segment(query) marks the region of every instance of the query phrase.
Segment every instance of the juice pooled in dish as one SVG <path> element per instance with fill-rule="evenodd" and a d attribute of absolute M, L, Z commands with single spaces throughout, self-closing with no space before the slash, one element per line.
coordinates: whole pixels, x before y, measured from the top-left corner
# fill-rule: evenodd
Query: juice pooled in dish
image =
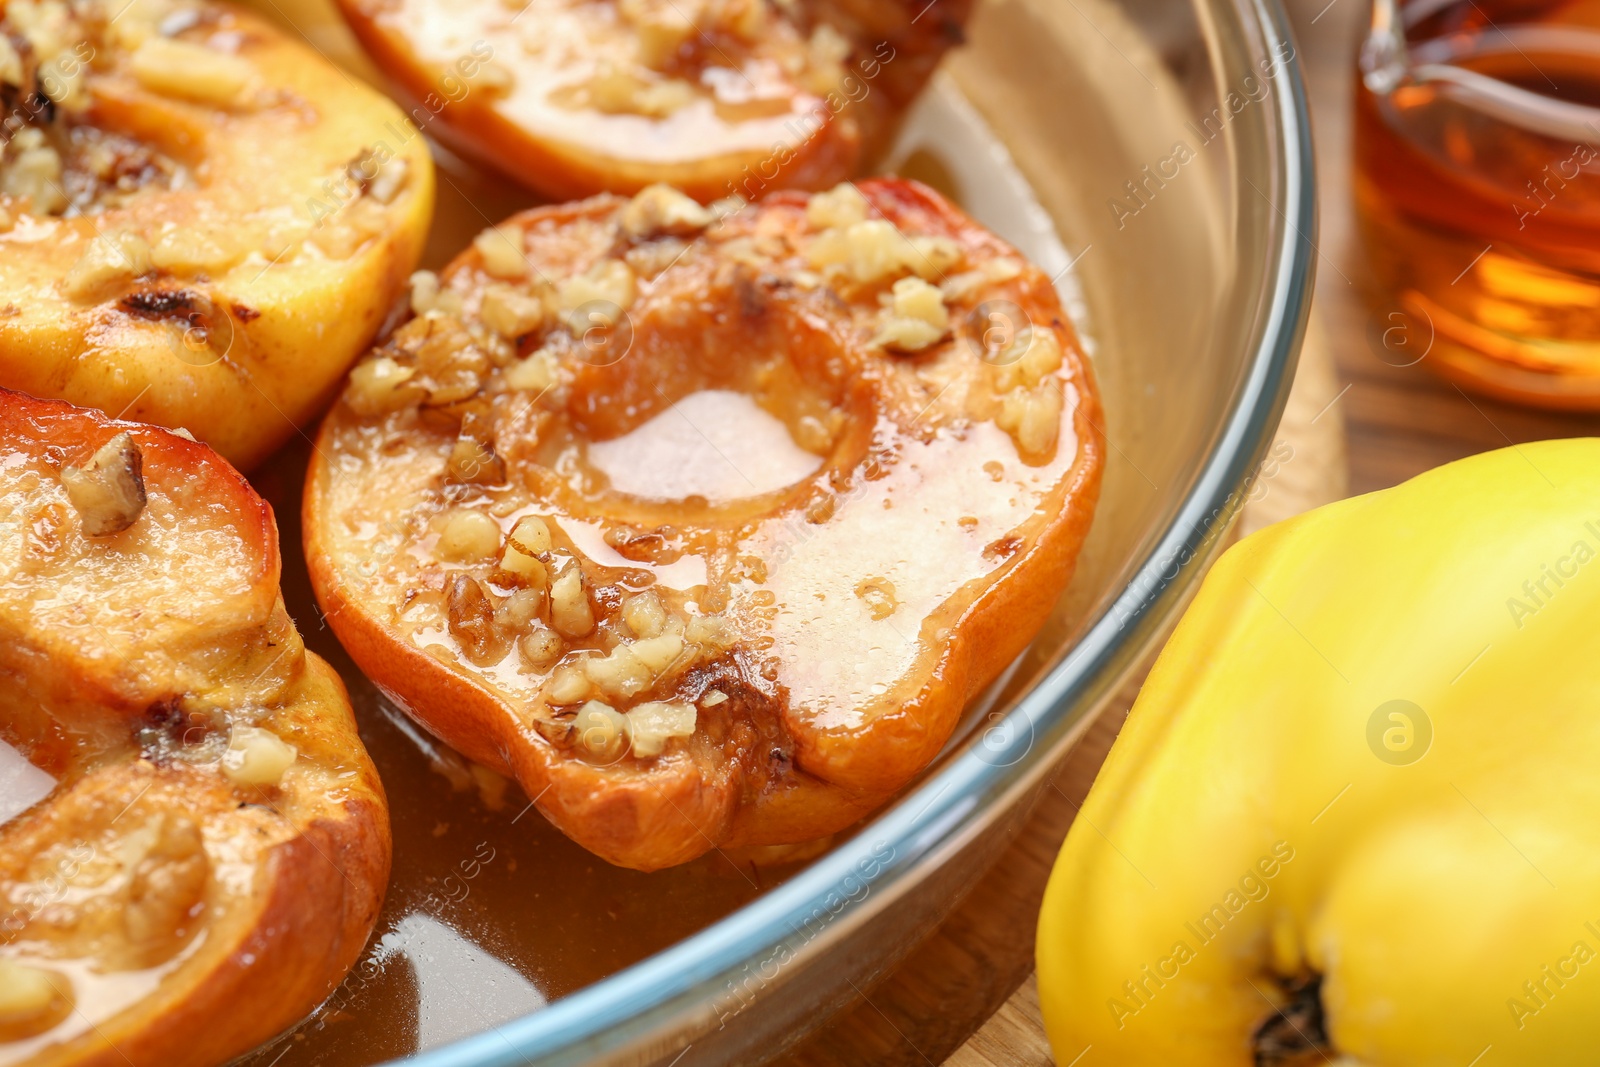
<path fill-rule="evenodd" d="M 331 624 L 358 664 L 415 719 L 473 760 L 511 775 L 561 831 L 613 863 L 649 870 L 683 862 L 714 847 L 807 841 L 843 828 L 884 802 L 940 751 L 966 703 L 1027 645 L 1068 581 L 1097 496 L 1102 446 L 1095 386 L 1049 278 L 930 189 L 902 180 L 871 180 L 811 196 L 790 192 L 712 212 L 667 187 L 525 212 L 486 232 L 440 275 L 418 276 L 411 319 L 360 365 L 322 429 L 305 492 L 305 539 L 312 579 Z"/>

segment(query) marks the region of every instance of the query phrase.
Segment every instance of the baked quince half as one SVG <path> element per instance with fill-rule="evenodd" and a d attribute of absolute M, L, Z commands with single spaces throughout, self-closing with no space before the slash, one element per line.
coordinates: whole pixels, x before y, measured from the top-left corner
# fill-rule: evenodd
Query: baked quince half
<path fill-rule="evenodd" d="M 515 776 L 548 818 L 576 841 L 616 864 L 654 870 L 719 847 L 813 840 L 855 822 L 928 764 L 950 737 L 966 702 L 1026 647 L 1067 584 L 1097 496 L 1102 451 L 1095 386 L 1049 278 L 930 189 L 902 180 L 872 180 L 814 195 L 782 193 L 722 218 L 667 187 L 525 212 L 484 233 L 438 277 L 420 275 L 413 318 L 359 365 L 321 431 L 306 490 L 304 527 L 311 579 L 333 627 L 358 664 L 420 723 L 474 760 Z"/>
<path fill-rule="evenodd" d="M 704 202 L 735 194 L 751 198 L 777 188 L 824 189 L 859 172 L 887 145 L 899 120 L 950 45 L 961 41 L 972 0 L 337 0 L 351 28 L 380 67 L 418 104 L 412 115 L 437 119 L 448 141 L 548 197 L 562 199 L 608 192 L 632 194 L 653 183 L 668 183 Z"/>
<path fill-rule="evenodd" d="M 190 431 L 240 467 L 252 467 L 320 409 L 357 356 L 371 343 L 419 258 L 433 203 L 433 167 L 424 141 L 396 106 L 252 13 L 206 0 L 3 0 L 0 4 L 0 348 L 0 385 Z"/>
<path fill-rule="evenodd" d="M 236 1056 L 292 1025 L 331 993 L 357 958 L 377 917 L 391 859 L 387 806 L 376 773 L 360 742 L 344 687 L 329 665 L 305 651 L 280 597 L 276 525 L 268 505 L 211 449 L 178 435 L 56 402 L 0 392 L 0 779 L 0 1061 L 46 1067 L 208 1067 Z"/>

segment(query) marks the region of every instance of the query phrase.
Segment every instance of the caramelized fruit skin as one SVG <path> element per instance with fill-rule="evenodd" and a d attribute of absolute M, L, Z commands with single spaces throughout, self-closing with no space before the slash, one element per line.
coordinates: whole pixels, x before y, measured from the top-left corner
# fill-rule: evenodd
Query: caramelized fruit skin
<path fill-rule="evenodd" d="M 732 194 L 753 198 L 778 188 L 823 189 L 863 171 L 888 145 L 899 121 L 950 46 L 961 42 L 971 0 L 806 0 L 780 8 L 761 0 L 536 0 L 519 9 L 496 0 L 337 0 L 350 27 L 377 64 L 417 103 L 413 115 L 438 115 L 440 138 L 551 199 L 574 199 L 605 192 L 632 194 L 653 183 L 669 183 L 705 203 Z M 532 27 L 538 27 L 536 48 L 524 44 Z M 667 45 L 656 44 L 662 34 L 682 36 Z"/>
<path fill-rule="evenodd" d="M 128 139 L 188 176 L 170 187 L 154 184 L 108 202 L 51 214 L 0 198 L 0 385 L 170 427 L 184 427 L 242 468 L 252 468 L 325 405 L 347 367 L 377 333 L 420 255 L 432 211 L 434 171 L 425 143 L 394 105 L 249 11 L 208 1 L 200 22 L 163 41 L 239 63 L 249 79 L 231 104 L 200 99 L 140 80 L 129 30 L 150 0 L 137 0 L 110 25 L 115 34 L 84 41 L 94 59 L 84 66 L 81 110 L 55 109 L 63 140 L 77 130 L 103 131 Z M 372 167 L 379 155 L 404 169 L 403 180 L 382 202 L 346 175 L 352 163 Z M 231 51 L 209 43 L 220 36 Z"/>
<path fill-rule="evenodd" d="M 74 1007 L 61 1018 L 11 1019 L 0 1030 L 0 1062 L 41 1067 L 211 1065 L 226 1061 L 294 1024 L 335 988 L 365 945 L 381 904 L 391 858 L 387 805 L 375 770 L 360 743 L 344 685 L 326 663 L 305 651 L 280 599 L 276 524 L 266 503 L 209 448 L 156 428 L 112 420 L 96 412 L 0 390 L 0 539 L 5 540 L 0 572 L 0 737 L 58 781 L 50 794 L 0 828 L 0 967 L 48 976 Z M 59 477 L 123 433 L 142 456 L 143 509 L 127 529 L 92 538 Z M 263 769 L 235 739 L 265 736 L 268 755 L 292 745 L 292 758 Z M 140 990 L 131 1000 L 109 991 L 118 980 Z"/>
<path fill-rule="evenodd" d="M 428 308 L 367 360 L 324 423 L 306 488 L 304 526 L 312 582 L 335 631 L 360 666 L 410 715 L 471 758 L 515 777 L 551 821 L 584 846 L 616 864 L 650 870 L 686 861 L 716 846 L 793 843 L 836 832 L 880 805 L 939 753 L 967 702 L 1023 650 L 1055 605 L 1070 576 L 1097 498 L 1103 444 L 1092 377 L 1049 279 L 931 190 L 903 180 L 873 180 L 812 198 L 784 192 L 718 222 L 684 222 L 665 192 L 538 209 L 511 219 L 456 259 L 427 296 Z M 592 465 L 594 444 L 620 441 L 708 389 L 745 393 L 813 455 L 814 470 L 797 481 L 730 499 L 657 499 L 618 489 Z M 508 236 L 527 253 L 522 292 L 542 295 L 541 323 L 497 342 L 479 321 L 486 305 L 507 304 L 496 242 Z M 616 326 L 572 325 L 570 305 L 601 287 L 617 296 Z M 991 352 L 994 308 L 1030 323 Z M 662 734 L 648 705 L 684 709 L 689 730 Z M 579 572 L 588 620 L 557 610 Z M 641 218 L 670 221 L 678 236 L 639 236 Z M 442 366 L 472 369 L 465 384 Z"/>

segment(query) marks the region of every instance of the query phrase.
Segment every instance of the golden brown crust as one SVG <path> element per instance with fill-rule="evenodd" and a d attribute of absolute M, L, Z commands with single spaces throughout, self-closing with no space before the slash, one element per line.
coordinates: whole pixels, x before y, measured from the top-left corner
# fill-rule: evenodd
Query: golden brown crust
<path fill-rule="evenodd" d="M 277 530 L 269 507 L 212 450 L 177 436 L 55 402 L 0 391 L 1 526 L 33 530 L 7 559 L 0 605 L 0 673 L 7 696 L 0 704 L 0 737 L 59 780 L 50 794 L 0 829 L 0 970 L 46 980 L 77 1005 L 64 1019 L 9 1017 L 0 1033 L 0 1057 L 38 1067 L 211 1065 L 236 1056 L 292 1025 L 330 994 L 359 956 L 378 916 L 391 856 L 387 806 L 375 769 L 361 745 L 344 685 L 327 663 L 304 651 L 278 596 Z M 59 473 L 119 434 L 127 434 L 140 454 L 147 503 L 128 529 L 96 538 L 83 533 L 76 502 L 59 491 Z M 58 601 L 73 580 L 98 593 L 84 629 L 63 629 Z M 133 983 L 140 995 L 117 1002 L 100 994 L 102 981 Z M 157 558 L 180 542 L 192 547 L 171 572 Z M 124 597 L 148 609 L 128 612 Z"/>
<path fill-rule="evenodd" d="M 190 27 L 165 37 L 158 16 L 166 0 L 119 4 L 108 26 L 86 18 L 93 61 L 84 63 L 72 104 L 35 109 L 26 130 L 67 166 L 63 176 L 37 187 L 57 202 L 37 205 L 31 197 L 0 194 L 0 385 L 190 431 L 244 469 L 261 461 L 325 404 L 345 370 L 378 331 L 422 251 L 433 202 L 433 166 L 424 140 L 395 106 L 250 11 L 208 2 Z M 74 162 L 74 131 L 92 133 L 152 164 L 135 171 L 132 191 L 104 193 L 108 201 L 63 218 L 60 188 L 79 196 L 95 159 Z M 195 57 L 236 67 L 245 81 L 231 102 L 188 95 L 181 76 Z M 152 65 L 172 75 L 170 85 L 140 73 Z M 184 50 L 174 57 L 140 55 L 162 47 Z M 0 170 L 22 166 L 0 151 Z M 370 180 L 386 168 L 388 185 Z"/>
<path fill-rule="evenodd" d="M 878 179 L 811 199 L 787 193 L 675 241 L 669 266 L 621 279 L 614 264 L 652 262 L 638 219 L 677 217 L 661 192 L 538 210 L 505 222 L 443 273 L 431 308 L 370 358 L 324 424 L 306 486 L 303 525 L 312 580 L 330 623 L 357 663 L 418 721 L 473 759 L 517 777 L 548 819 L 611 862 L 650 869 L 682 862 L 716 846 L 795 843 L 839 830 L 880 804 L 930 761 L 949 738 L 963 707 L 1030 642 L 1068 581 L 1097 497 L 1102 448 L 1094 384 L 1047 278 L 929 189 Z M 793 483 L 718 502 L 640 498 L 588 470 L 588 442 L 620 440 L 702 390 L 743 391 L 812 447 L 816 469 Z M 549 297 L 546 321 L 495 357 L 493 340 L 468 328 L 498 283 L 488 272 L 506 233 L 526 244 L 530 267 L 522 289 Z M 509 571 L 522 522 L 534 517 L 545 541 L 529 614 L 496 641 L 461 623 L 450 598 L 465 580 L 500 612 L 531 588 Z M 624 299 L 629 349 L 619 358 L 584 356 L 560 294 L 588 295 L 599 278 Z M 557 633 L 555 576 L 581 572 L 596 630 Z M 641 701 L 691 708 L 692 731 L 639 748 Z M 622 712 L 635 750 L 590 743 L 588 700 Z M 660 639 L 675 653 L 671 664 L 619 685 L 614 669 Z M 451 556 L 444 547 L 460 515 L 489 539 L 476 557 Z M 633 597 L 649 595 L 663 603 L 668 624 L 640 632 L 626 614 Z M 440 347 L 455 345 L 480 376 L 472 389 L 441 368 Z M 526 630 L 557 649 L 546 662 L 511 641 Z M 1002 348 L 986 347 L 998 314 L 1010 333 Z M 482 462 L 465 474 L 455 466 L 465 442 Z"/>
<path fill-rule="evenodd" d="M 903 112 L 915 99 L 946 49 L 961 40 L 971 0 L 814 0 L 780 7 L 757 0 L 633 0 L 599 3 L 537 0 L 516 11 L 495 0 L 338 0 L 346 21 L 377 65 L 403 89 L 419 122 L 437 116 L 439 137 L 551 199 L 575 199 L 603 192 L 632 194 L 655 182 L 673 185 L 705 203 L 734 193 L 749 198 L 780 188 L 823 189 L 862 171 L 886 147 Z M 534 25 L 537 48 L 523 44 Z"/>

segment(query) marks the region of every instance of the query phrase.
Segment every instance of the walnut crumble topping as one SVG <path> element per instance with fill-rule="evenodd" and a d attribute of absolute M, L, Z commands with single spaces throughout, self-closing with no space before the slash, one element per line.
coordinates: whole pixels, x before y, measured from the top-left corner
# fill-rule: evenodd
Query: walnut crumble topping
<path fill-rule="evenodd" d="M 119 206 L 144 188 L 180 188 L 193 181 L 185 167 L 150 145 L 89 123 L 88 77 L 119 49 L 132 49 L 131 66 L 136 79 L 157 91 L 171 92 L 217 82 L 223 68 L 237 68 L 244 60 L 158 36 L 161 25 L 176 31 L 198 10 L 175 1 L 144 0 L 131 6 L 124 20 L 102 0 L 11 0 L 0 14 L 0 101 L 6 112 L 0 123 L 0 202 L 13 224 L 17 215 L 71 215 L 98 212 Z M 222 92 L 213 84 L 208 98 L 214 99 Z"/>
<path fill-rule="evenodd" d="M 1054 455 L 1064 413 L 1063 344 L 1053 323 L 994 332 L 969 325 L 986 301 L 1005 296 L 1025 269 L 1018 261 L 945 233 L 902 230 L 848 183 L 800 202 L 746 213 L 743 201 L 703 205 L 664 185 L 597 206 L 572 225 L 599 254 L 576 257 L 556 272 L 538 245 L 558 232 L 518 218 L 482 231 L 461 264 L 443 275 L 421 270 L 411 278 L 411 318 L 353 370 L 343 403 L 378 427 L 415 425 L 450 441 L 442 468 L 412 509 L 390 522 L 404 548 L 393 558 L 396 623 L 416 647 L 448 664 L 504 680 L 542 738 L 591 762 L 659 759 L 700 734 L 709 711 L 731 700 L 711 676 L 741 652 L 751 627 L 724 614 L 717 595 L 639 585 L 655 580 L 618 562 L 603 564 L 529 495 L 529 485 L 588 478 L 561 456 L 572 432 L 568 407 L 588 374 L 623 357 L 642 300 L 684 263 L 726 278 L 743 316 L 765 315 L 764 287 L 844 313 L 857 346 L 905 380 L 929 372 L 963 376 L 940 418 L 991 423 L 1009 436 L 1023 460 L 1041 463 Z M 673 530 L 616 528 L 604 532 L 606 545 L 626 560 L 668 566 L 682 554 Z M 824 400 L 788 421 L 797 443 L 825 457 L 846 429 L 846 412 Z M 904 591 L 882 575 L 854 590 L 871 619 L 882 621 L 899 610 Z M 763 560 L 740 557 L 706 583 L 766 579 Z M 778 370 L 764 372 L 790 405 L 803 390 Z M 831 515 L 827 498 L 804 512 L 806 522 L 826 523 Z M 405 431 L 388 430 L 395 449 L 405 449 Z"/>
<path fill-rule="evenodd" d="M 142 453 L 128 432 L 122 432 L 110 439 L 81 467 L 68 466 L 61 470 L 61 481 L 73 506 L 79 513 L 85 533 L 92 537 L 101 537 L 120 532 L 131 526 L 143 512 L 147 501 L 142 472 Z"/>
<path fill-rule="evenodd" d="M 565 108 L 661 120 L 699 105 L 727 123 L 789 113 L 791 93 L 823 95 L 837 91 L 844 80 L 852 43 L 838 30 L 791 5 L 770 3 L 766 0 L 617 0 L 615 4 L 589 5 L 582 31 L 593 54 L 604 57 L 583 78 L 552 93 L 552 101 Z"/>

